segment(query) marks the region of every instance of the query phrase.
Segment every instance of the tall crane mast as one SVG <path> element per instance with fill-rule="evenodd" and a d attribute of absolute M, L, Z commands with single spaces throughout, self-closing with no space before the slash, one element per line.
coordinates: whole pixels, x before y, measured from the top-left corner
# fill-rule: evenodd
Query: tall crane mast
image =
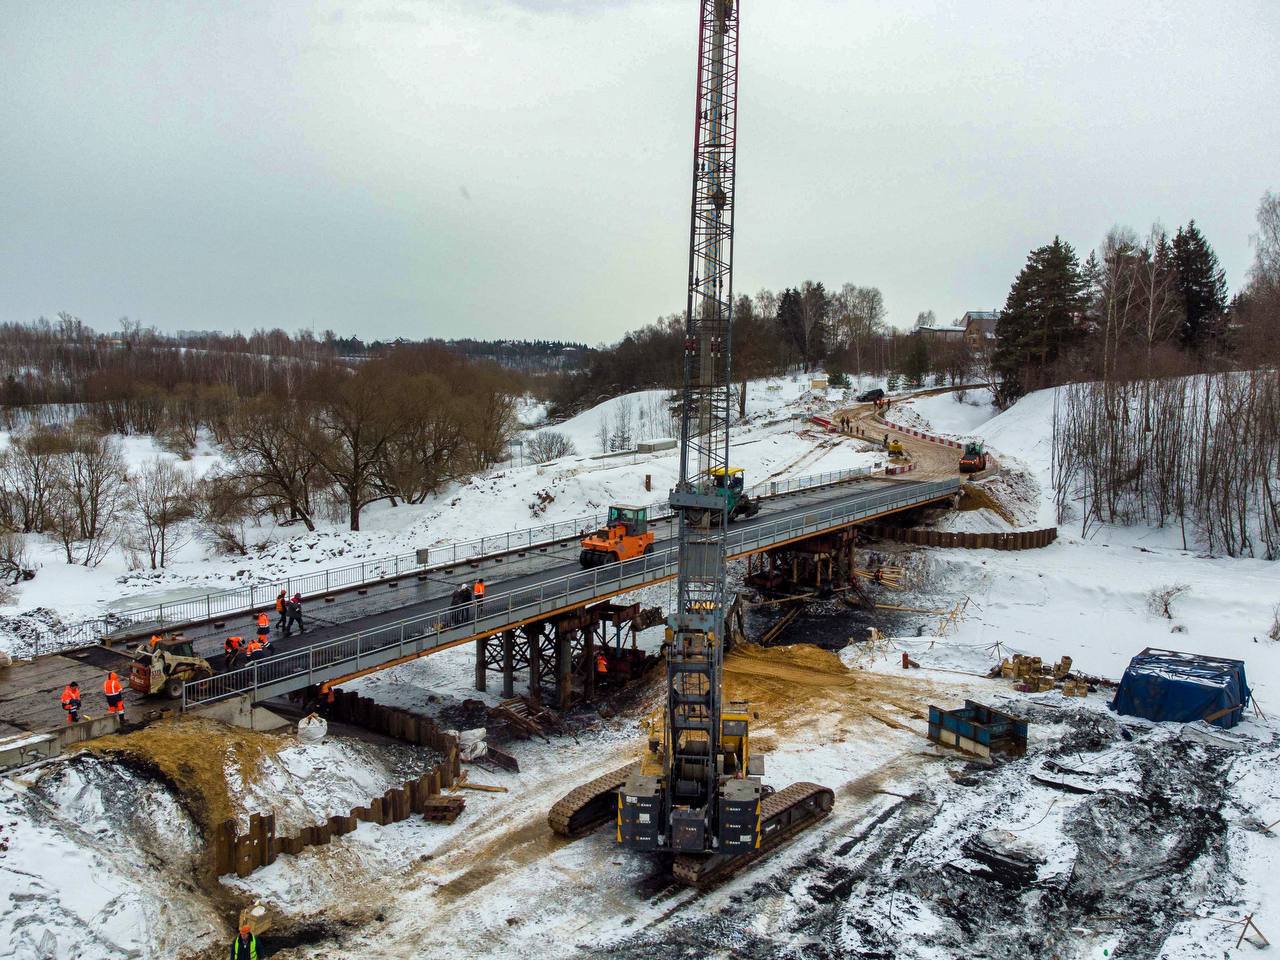
<path fill-rule="evenodd" d="M 715 822 L 720 728 L 727 581 L 725 540 L 728 514 L 723 490 L 714 486 L 715 471 L 728 469 L 732 311 L 732 273 L 738 66 L 738 8 L 735 0 L 702 0 L 699 33 L 688 284 L 681 411 L 680 474 L 669 501 L 679 517 L 677 600 L 670 624 L 667 665 L 668 697 L 664 727 L 670 848 L 702 853 Z"/>
<path fill-rule="evenodd" d="M 739 0 L 700 0 L 700 10 L 688 286 L 685 325 L 683 385 L 680 397 L 681 444 L 679 478 L 669 502 L 679 518 L 676 605 L 666 629 L 666 704 L 661 728 L 653 732 L 641 761 L 597 778 L 567 794 L 548 814 L 551 828 L 566 836 L 582 836 L 616 809 L 616 841 L 633 849 L 674 854 L 673 871 L 680 881 L 705 883 L 765 853 L 788 836 L 825 816 L 835 802 L 831 789 L 800 782 L 776 793 L 762 783 L 762 759 L 749 753 L 748 705 L 724 700 L 723 671 L 728 599 L 726 531 L 734 503 L 730 490 L 729 443 L 733 288 L 732 278 L 739 30 Z"/>

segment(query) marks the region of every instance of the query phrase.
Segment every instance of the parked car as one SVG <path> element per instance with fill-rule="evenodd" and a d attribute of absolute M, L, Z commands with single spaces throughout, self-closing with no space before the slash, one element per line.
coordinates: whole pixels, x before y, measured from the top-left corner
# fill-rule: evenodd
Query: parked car
<path fill-rule="evenodd" d="M 872 402 L 881 399 L 885 396 L 885 391 L 879 388 L 875 388 L 863 392 L 856 397 L 857 402 Z"/>

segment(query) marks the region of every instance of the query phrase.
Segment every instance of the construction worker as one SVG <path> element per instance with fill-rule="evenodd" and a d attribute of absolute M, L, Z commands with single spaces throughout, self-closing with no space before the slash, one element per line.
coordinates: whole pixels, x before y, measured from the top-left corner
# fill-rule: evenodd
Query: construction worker
<path fill-rule="evenodd" d="M 607 658 L 603 652 L 597 652 L 595 655 L 595 667 L 597 674 L 602 676 L 608 673 L 608 663 Z"/>
<path fill-rule="evenodd" d="M 158 634 L 153 634 L 150 638 L 149 645 L 153 650 L 161 644 L 163 638 Z"/>
<path fill-rule="evenodd" d="M 236 660 L 240 654 L 243 646 L 243 638 L 237 635 L 233 635 L 228 637 L 224 642 L 224 669 L 229 670 L 233 667 Z"/>
<path fill-rule="evenodd" d="M 295 623 L 300 634 L 305 632 L 302 616 L 302 598 L 300 592 L 296 594 L 286 602 L 286 613 L 285 636 L 289 636 Z"/>
<path fill-rule="evenodd" d="M 451 596 L 451 604 L 452 608 L 451 621 L 453 625 L 460 625 L 466 619 L 466 606 L 472 599 L 471 589 L 466 585 L 460 585 Z"/>
<path fill-rule="evenodd" d="M 103 685 L 103 691 L 107 701 L 107 714 L 118 714 L 123 716 L 124 712 L 123 695 L 123 689 L 118 676 L 115 672 L 110 672 Z"/>
<path fill-rule="evenodd" d="M 260 637 L 256 637 L 248 642 L 246 649 L 246 660 L 251 663 L 259 657 L 263 649 L 263 644 Z"/>
<path fill-rule="evenodd" d="M 286 607 L 286 589 L 281 589 L 275 601 L 275 608 L 278 614 L 277 629 L 283 631 L 287 622 Z"/>
<path fill-rule="evenodd" d="M 483 578 L 479 578 L 476 582 L 472 590 L 477 615 L 483 614 L 483 600 L 485 593 L 485 582 Z"/>
<path fill-rule="evenodd" d="M 264 960 L 266 954 L 260 950 L 255 936 L 248 924 L 240 926 L 238 935 L 232 942 L 230 950 L 230 960 Z"/>
<path fill-rule="evenodd" d="M 70 724 L 78 721 L 81 702 L 79 687 L 77 681 L 71 681 L 64 689 L 61 695 L 61 704 L 67 716 L 67 723 Z"/>

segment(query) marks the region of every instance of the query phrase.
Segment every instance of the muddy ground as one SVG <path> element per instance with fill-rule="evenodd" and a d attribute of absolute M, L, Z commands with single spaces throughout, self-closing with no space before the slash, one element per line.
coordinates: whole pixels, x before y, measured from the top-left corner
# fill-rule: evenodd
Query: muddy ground
<path fill-rule="evenodd" d="M 801 860 L 753 881 L 711 917 L 689 908 L 685 916 L 595 953 L 608 958 L 669 958 L 703 956 L 774 958 L 1075 957 L 1094 942 L 1110 944 L 1112 955 L 1156 960 L 1166 939 L 1196 903 L 1230 899 L 1233 880 L 1226 855 L 1225 778 L 1233 751 L 1180 738 L 1166 730 L 1128 728 L 1094 709 L 1052 709 L 1029 704 L 1025 712 L 1033 724 L 1050 725 L 1061 732 L 1034 755 L 990 767 L 971 763 L 953 777 L 934 776 L 897 785 L 882 801 Z M 1032 780 L 1047 770 L 1063 787 Z"/>

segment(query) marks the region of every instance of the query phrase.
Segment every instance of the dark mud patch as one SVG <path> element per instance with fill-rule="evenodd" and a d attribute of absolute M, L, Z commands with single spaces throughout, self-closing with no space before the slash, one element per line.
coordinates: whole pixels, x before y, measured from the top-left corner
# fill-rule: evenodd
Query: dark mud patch
<path fill-rule="evenodd" d="M 695 956 L 755 958 L 912 958 L 964 956 L 1009 960 L 1073 954 L 1081 944 L 1081 930 L 1097 931 L 1117 940 L 1117 955 L 1153 960 L 1184 913 L 1205 900 L 1224 896 L 1231 880 L 1226 851 L 1225 772 L 1231 758 L 1227 751 L 1179 739 L 1169 729 L 1129 731 L 1107 715 L 1083 709 L 1050 711 L 1031 706 L 1028 712 L 1054 721 L 1064 732 L 1054 745 L 959 784 L 935 775 L 917 793 L 929 803 L 897 803 L 853 838 L 835 837 L 799 862 L 792 862 L 751 884 L 719 911 L 698 914 L 698 900 L 679 916 L 592 956 L 664 960 Z M 1067 794 L 1038 784 L 1029 777 L 1046 758 L 1056 755 L 1110 769 L 1094 794 Z"/>

